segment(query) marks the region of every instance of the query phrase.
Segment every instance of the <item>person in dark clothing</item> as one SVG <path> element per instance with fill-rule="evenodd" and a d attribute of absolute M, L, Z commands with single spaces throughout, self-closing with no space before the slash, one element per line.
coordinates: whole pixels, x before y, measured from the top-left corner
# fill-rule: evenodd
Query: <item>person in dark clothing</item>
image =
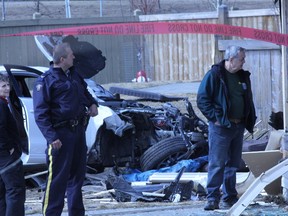
<path fill-rule="evenodd" d="M 222 199 L 224 207 L 230 207 L 235 204 L 238 200 L 236 188 L 236 172 L 240 165 L 241 161 L 244 132 L 245 128 L 251 133 L 253 133 L 256 117 L 252 94 L 250 76 L 250 72 L 243 70 L 242 68 L 245 61 L 245 52 L 244 48 L 236 46 L 229 46 L 226 50 L 224 60 L 217 64 L 213 65 L 211 69 L 206 73 L 199 87 L 197 97 L 197 106 L 209 122 L 209 154 L 208 158 L 209 162 L 208 168 L 207 191 L 207 203 L 203 209 L 210 210 L 219 209 L 219 205 L 221 196 L 220 189 L 222 184 Z"/>
<path fill-rule="evenodd" d="M 69 43 L 62 43 L 54 47 L 53 60 L 50 69 L 38 78 L 35 83 L 33 93 L 34 114 L 37 125 L 47 141 L 47 147 L 46 152 L 47 156 L 48 174 L 43 203 L 43 215 L 48 216 L 60 216 L 64 206 L 65 191 L 67 194 L 68 210 L 69 216 L 84 216 L 85 214 L 81 189 L 84 181 L 86 170 L 86 158 L 87 150 L 85 134 L 88 119 L 87 116 L 95 117 L 98 113 L 98 103 L 92 96 L 87 89 L 87 85 L 82 77 L 74 70 L 73 63 L 74 56 Z"/>
<path fill-rule="evenodd" d="M 20 145 L 21 145 L 21 142 L 15 119 L 12 115 L 8 106 L 8 102 L 7 98 L 9 97 L 10 89 L 9 78 L 7 74 L 0 74 L 0 132 L 1 130 L 0 137 L 0 216 L 24 216 L 25 212 L 24 210 L 25 196 L 25 182 L 24 177 L 23 164 L 20 157 L 22 153 Z"/>

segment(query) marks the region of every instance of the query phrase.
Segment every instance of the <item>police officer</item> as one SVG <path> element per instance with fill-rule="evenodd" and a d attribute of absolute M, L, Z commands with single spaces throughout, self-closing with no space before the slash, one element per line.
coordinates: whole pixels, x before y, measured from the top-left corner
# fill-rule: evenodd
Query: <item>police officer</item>
<path fill-rule="evenodd" d="M 33 96 L 35 120 L 39 128 L 47 141 L 47 146 L 46 153 L 47 157 L 48 173 L 46 184 L 46 188 L 43 201 L 43 215 L 48 216 L 60 216 L 63 210 L 65 193 L 67 193 L 68 211 L 70 216 L 84 216 L 85 214 L 81 190 L 85 176 L 86 170 L 86 156 L 87 150 L 85 132 L 87 121 L 87 115 L 92 117 L 98 115 L 97 102 L 87 90 L 87 85 L 83 79 L 77 72 L 73 70 L 73 63 L 74 55 L 68 43 L 63 43 L 55 46 L 53 53 L 53 63 L 48 71 L 38 78 L 34 85 Z"/>
<path fill-rule="evenodd" d="M 9 78 L 7 74 L 0 74 L 0 141 L 0 216 L 24 216 L 25 190 L 25 184 L 23 168 L 23 164 L 20 158 L 22 153 L 20 144 L 21 144 L 20 136 L 18 131 L 16 122 L 8 107 L 8 98 L 10 90 Z"/>

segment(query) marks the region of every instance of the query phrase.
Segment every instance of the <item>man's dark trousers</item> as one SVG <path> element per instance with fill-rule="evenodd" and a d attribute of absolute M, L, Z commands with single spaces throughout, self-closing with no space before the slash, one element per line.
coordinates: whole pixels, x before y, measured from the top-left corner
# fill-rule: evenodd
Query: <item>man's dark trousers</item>
<path fill-rule="evenodd" d="M 73 128 L 69 127 L 57 128 L 57 132 L 62 143 L 62 147 L 58 150 L 54 149 L 50 145 L 47 150 L 48 177 L 47 181 L 45 194 L 43 202 L 43 215 L 48 216 L 60 216 L 63 210 L 65 193 L 67 190 L 67 199 L 69 216 L 84 216 L 85 214 L 81 189 L 84 181 L 86 170 L 86 155 L 87 149 L 85 135 L 85 129 L 83 125 L 78 125 Z"/>

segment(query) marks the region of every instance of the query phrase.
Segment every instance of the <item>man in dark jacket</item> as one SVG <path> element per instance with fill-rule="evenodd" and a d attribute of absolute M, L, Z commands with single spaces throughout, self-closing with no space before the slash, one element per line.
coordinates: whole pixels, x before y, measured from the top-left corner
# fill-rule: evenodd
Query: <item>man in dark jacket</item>
<path fill-rule="evenodd" d="M 74 55 L 68 43 L 63 43 L 56 46 L 53 53 L 53 63 L 48 71 L 37 79 L 33 92 L 33 98 L 35 119 L 37 124 L 47 141 L 47 155 L 48 175 L 45 194 L 43 202 L 43 215 L 48 216 L 60 216 L 64 206 L 65 191 L 67 194 L 67 199 L 69 216 L 84 216 L 85 212 L 81 190 L 85 176 L 86 170 L 86 158 L 87 150 L 85 134 L 87 123 L 87 115 L 93 117 L 98 115 L 97 102 L 92 96 L 87 89 L 87 85 L 81 76 L 74 70 L 73 65 Z"/>
<path fill-rule="evenodd" d="M 236 179 L 236 172 L 240 165 L 242 152 L 243 138 L 245 128 L 252 134 L 256 119 L 255 110 L 252 96 L 250 76 L 250 72 L 242 70 L 245 59 L 245 50 L 241 47 L 235 46 L 231 46 L 226 49 L 224 60 L 217 64 L 213 65 L 211 69 L 205 75 L 199 87 L 197 98 L 197 106 L 209 122 L 209 161 L 207 187 L 207 203 L 204 209 L 209 210 L 219 209 L 219 204 L 221 196 L 220 191 L 221 184 L 223 194 L 222 199 L 224 207 L 230 207 L 237 202 Z"/>
<path fill-rule="evenodd" d="M 7 74 L 0 74 L 0 141 L 0 216 L 24 216 L 25 190 L 25 184 L 23 168 L 23 164 L 20 157 L 22 153 L 20 146 L 21 142 L 16 122 L 8 107 L 8 98 L 10 90 L 9 78 Z"/>

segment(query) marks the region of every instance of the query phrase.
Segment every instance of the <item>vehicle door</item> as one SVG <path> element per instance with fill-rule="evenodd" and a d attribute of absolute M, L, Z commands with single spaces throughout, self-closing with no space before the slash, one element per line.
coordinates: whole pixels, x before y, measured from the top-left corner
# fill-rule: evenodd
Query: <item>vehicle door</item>
<path fill-rule="evenodd" d="M 12 88 L 10 94 L 9 98 L 10 102 L 10 108 L 13 115 L 16 120 L 19 132 L 21 137 L 22 155 L 23 164 L 44 164 L 46 161 L 45 151 L 46 145 L 46 141 L 37 126 L 34 117 L 33 102 L 32 97 L 33 85 L 35 80 L 42 72 L 33 68 L 24 66 L 14 65 L 4 65 L 5 68 L 10 78 Z"/>

